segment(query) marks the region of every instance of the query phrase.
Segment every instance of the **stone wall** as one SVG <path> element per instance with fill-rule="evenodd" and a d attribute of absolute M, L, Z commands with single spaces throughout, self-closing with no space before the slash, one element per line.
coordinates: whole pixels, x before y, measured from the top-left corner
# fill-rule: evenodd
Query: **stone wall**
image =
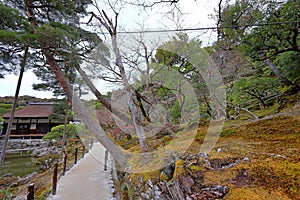
<path fill-rule="evenodd" d="M 7 150 L 28 149 L 35 148 L 37 147 L 41 148 L 45 148 L 50 146 L 50 142 L 48 140 L 47 142 L 42 140 L 43 139 L 11 139 L 8 141 Z"/>

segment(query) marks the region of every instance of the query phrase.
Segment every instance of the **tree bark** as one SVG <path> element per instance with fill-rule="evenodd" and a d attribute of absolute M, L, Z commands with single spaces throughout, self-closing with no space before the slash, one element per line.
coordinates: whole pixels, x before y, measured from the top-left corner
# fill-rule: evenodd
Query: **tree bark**
<path fill-rule="evenodd" d="M 81 102 L 79 98 L 72 92 L 72 88 L 64 73 L 61 70 L 53 56 L 47 50 L 43 49 L 43 52 L 50 66 L 50 68 L 59 82 L 69 100 L 71 100 L 74 110 L 80 117 L 88 128 L 95 136 L 100 143 L 107 149 L 120 165 L 125 165 L 126 161 L 125 155 L 124 154 L 120 149 L 105 133 L 103 129 L 99 126 L 98 122 L 94 121 L 93 117 L 91 116 L 89 111 L 86 108 Z"/>
<path fill-rule="evenodd" d="M 113 50 L 116 57 L 116 64 L 118 67 L 120 71 L 125 89 L 126 93 L 126 96 L 128 96 L 128 105 L 130 109 L 132 117 L 132 120 L 136 131 L 137 137 L 138 135 L 139 142 L 142 152 L 146 152 L 147 150 L 147 146 L 145 142 L 145 139 L 146 137 L 142 126 L 141 126 L 137 116 L 137 109 L 133 101 L 133 92 L 130 85 L 126 75 L 125 69 L 123 65 L 121 54 L 118 48 L 117 39 L 116 33 L 115 32 L 111 35 Z"/>
<path fill-rule="evenodd" d="M 103 129 L 99 126 L 98 122 L 94 121 L 94 120 L 90 113 L 86 108 L 81 102 L 79 98 L 73 92 L 71 85 L 64 73 L 56 61 L 52 53 L 45 47 L 41 49 L 43 54 L 44 54 L 52 72 L 54 73 L 55 77 L 60 84 L 63 89 L 65 94 L 72 103 L 74 110 L 80 116 L 84 123 L 88 128 L 95 136 L 100 143 L 108 150 L 115 159 L 121 166 L 125 166 L 127 162 L 126 158 L 124 154 L 121 150 L 105 133 Z M 34 33 L 38 27 L 35 17 L 32 2 L 27 2 L 26 6 L 28 11 L 27 13 L 29 21 L 34 28 Z M 42 39 L 40 42 L 40 46 L 44 47 Z"/>
<path fill-rule="evenodd" d="M 75 67 L 78 72 L 89 88 L 96 97 L 105 108 L 113 114 L 114 114 L 120 118 L 121 119 L 127 122 L 131 120 L 128 115 L 118 110 L 113 110 L 110 103 L 108 102 L 100 92 L 94 85 L 90 79 L 89 80 L 88 76 L 82 68 L 78 65 L 75 66 Z"/>
<path fill-rule="evenodd" d="M 247 109 L 245 108 L 240 108 L 240 110 L 242 110 L 249 114 L 252 118 L 256 120 L 259 119 L 257 116 Z"/>
<path fill-rule="evenodd" d="M 145 143 L 145 134 L 143 129 L 141 126 L 137 116 L 137 109 L 133 101 L 133 91 L 131 91 L 131 88 L 125 72 L 125 69 L 123 65 L 121 55 L 119 49 L 118 50 L 117 39 L 116 34 L 114 35 L 112 35 L 112 42 L 113 50 L 116 56 L 116 64 L 118 67 L 120 71 L 120 73 L 122 77 L 125 88 L 126 94 L 128 97 L 128 105 L 130 109 L 132 117 L 132 120 L 136 131 L 137 137 L 138 135 L 140 145 L 143 152 L 145 152 L 147 151 L 147 147 Z"/>
<path fill-rule="evenodd" d="M 116 58 L 115 62 L 120 72 L 121 77 L 125 88 L 126 95 L 128 98 L 128 105 L 131 112 L 132 121 L 136 131 L 142 151 L 142 152 L 146 152 L 147 150 L 147 146 L 145 143 L 145 134 L 143 128 L 140 124 L 137 114 L 137 109 L 133 101 L 133 98 L 134 92 L 131 87 L 129 83 L 128 79 L 126 75 L 125 68 L 122 61 L 122 57 L 117 43 L 117 25 L 118 13 L 115 13 L 115 22 L 114 22 L 109 18 L 104 10 L 103 9 L 101 14 L 99 12 L 100 16 L 94 15 L 96 14 L 92 13 L 92 17 L 95 17 L 105 28 L 109 33 L 112 41 L 111 42 L 114 54 L 115 54 Z"/>
<path fill-rule="evenodd" d="M 90 79 L 89 79 L 87 74 L 85 72 L 79 65 L 75 65 L 75 67 L 78 72 L 81 76 L 82 78 L 90 89 L 91 89 L 92 93 L 95 95 L 102 105 L 106 108 L 111 112 L 112 112 L 111 104 L 107 101 L 104 97 L 94 85 Z"/>
<path fill-rule="evenodd" d="M 62 145 L 60 157 L 60 160 L 63 160 L 64 154 L 65 153 L 66 153 L 65 149 L 65 145 L 67 137 L 66 133 L 67 131 L 68 118 L 69 106 L 69 102 L 67 96 L 66 98 L 66 104 L 67 106 L 65 112 L 64 127 L 63 132 Z"/>

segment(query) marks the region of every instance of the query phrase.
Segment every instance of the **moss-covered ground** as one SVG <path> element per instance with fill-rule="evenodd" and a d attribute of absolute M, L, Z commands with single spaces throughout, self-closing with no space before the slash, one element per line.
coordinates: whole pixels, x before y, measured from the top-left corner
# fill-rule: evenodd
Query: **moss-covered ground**
<path fill-rule="evenodd" d="M 300 109 L 299 104 L 278 113 L 278 104 L 266 110 L 256 111 L 256 115 L 261 119 L 255 120 L 235 120 L 227 121 L 218 141 L 212 150 L 208 155 L 209 167 L 199 160 L 186 162 L 180 158 L 175 163 L 175 171 L 172 178 L 166 177 L 162 172 L 162 170 L 150 171 L 146 173 L 138 173 L 130 174 L 124 178 L 124 182 L 130 180 L 132 186 L 140 183 L 141 179 L 145 182 L 150 179 L 155 182 L 163 181 L 167 182 L 175 179 L 182 174 L 187 174 L 186 169 L 195 177 L 201 179 L 197 184 L 195 180 L 195 187 L 222 185 L 229 187 L 229 191 L 224 199 L 288 199 L 300 199 L 300 117 L 299 113 Z M 208 126 L 206 123 L 199 126 L 192 143 L 185 143 L 190 145 L 186 150 L 185 155 L 197 155 L 204 139 Z M 162 139 L 166 143 L 171 144 L 173 138 L 166 137 L 147 141 L 153 148 L 162 146 Z M 128 149 L 133 152 L 140 152 L 138 145 Z M 175 145 L 180 145 L 184 138 L 182 137 Z M 189 135 L 189 131 L 180 133 L 178 137 L 185 134 Z M 153 168 L 153 163 L 148 163 L 149 169 Z M 154 163 L 158 161 L 154 159 Z"/>

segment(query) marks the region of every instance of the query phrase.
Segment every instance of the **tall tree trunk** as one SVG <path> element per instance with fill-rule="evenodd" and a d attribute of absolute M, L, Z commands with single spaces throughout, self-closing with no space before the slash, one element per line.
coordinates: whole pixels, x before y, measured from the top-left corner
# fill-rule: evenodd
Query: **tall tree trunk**
<path fill-rule="evenodd" d="M 105 28 L 109 33 L 112 41 L 111 42 L 114 54 L 115 54 L 116 59 L 115 61 L 118 68 L 120 72 L 125 89 L 126 95 L 128 98 L 128 105 L 131 112 L 131 114 L 132 120 L 136 131 L 137 137 L 138 135 L 140 145 L 143 152 L 147 151 L 147 146 L 145 142 L 145 134 L 143 128 L 140 124 L 137 114 L 137 110 L 133 100 L 134 91 L 132 89 L 129 83 L 122 60 L 122 58 L 117 42 L 117 25 L 118 13 L 115 13 L 115 22 L 114 22 L 109 18 L 104 10 L 102 10 L 102 13 L 98 13 L 101 15 L 96 15 L 92 12 L 92 17 L 95 17 Z"/>
<path fill-rule="evenodd" d="M 267 63 L 269 67 L 276 76 L 284 85 L 288 86 L 292 85 L 292 82 L 290 81 L 282 75 L 282 74 L 277 68 L 272 61 L 268 58 L 266 61 L 266 63 Z"/>
<path fill-rule="evenodd" d="M 65 112 L 64 127 L 63 131 L 62 146 L 61 150 L 60 159 L 61 161 L 63 158 L 63 154 L 66 153 L 65 146 L 66 141 L 67 137 L 66 133 L 67 131 L 68 118 L 69 106 L 69 102 L 67 96 L 66 98 L 66 104 L 67 106 Z"/>
<path fill-rule="evenodd" d="M 80 117 L 88 128 L 95 136 L 100 143 L 107 149 L 116 160 L 119 164 L 124 165 L 126 164 L 126 159 L 124 154 L 120 149 L 105 133 L 103 129 L 99 126 L 98 122 L 94 121 L 94 120 L 90 113 L 87 109 L 81 102 L 79 98 L 72 92 L 72 88 L 68 80 L 65 76 L 65 75 L 58 65 L 52 54 L 47 51 L 48 50 L 43 49 L 43 52 L 50 66 L 50 68 L 59 82 L 69 100 L 71 100 L 74 110 Z"/>
<path fill-rule="evenodd" d="M 78 72 L 81 76 L 82 78 L 85 82 L 92 92 L 97 98 L 103 106 L 109 110 L 111 113 L 112 111 L 111 105 L 104 97 L 94 85 L 90 79 L 89 79 L 87 74 L 85 72 L 79 65 L 75 65 L 75 67 Z"/>
<path fill-rule="evenodd" d="M 103 129 L 99 126 L 98 122 L 94 121 L 94 120 L 90 113 L 87 109 L 81 102 L 79 98 L 73 93 L 71 85 L 65 75 L 56 61 L 52 53 L 45 47 L 41 49 L 43 54 L 44 54 L 52 72 L 54 73 L 55 77 L 60 84 L 63 89 L 65 94 L 72 103 L 74 110 L 81 118 L 90 131 L 94 134 L 98 141 L 108 150 L 118 163 L 122 166 L 126 165 L 127 161 L 124 154 L 121 150 L 105 133 Z M 29 21 L 36 30 L 38 27 L 36 21 L 32 3 L 30 0 L 26 4 L 28 12 L 27 13 Z M 43 41 L 40 41 L 40 45 L 43 46 Z"/>
<path fill-rule="evenodd" d="M 114 114 L 120 118 L 121 119 L 127 122 L 131 120 L 130 119 L 129 116 L 122 112 L 118 110 L 113 110 L 110 103 L 109 103 L 95 86 L 92 82 L 88 77 L 88 76 L 82 68 L 78 65 L 74 66 L 84 81 L 92 92 L 104 107 L 113 114 Z"/>
<path fill-rule="evenodd" d="M 12 107 L 10 114 L 10 115 L 7 128 L 6 131 L 5 137 L 1 147 L 0 162 L 0 174 L 1 172 L 5 156 L 6 147 L 7 145 L 11 129 L 14 118 L 15 109 L 16 109 L 18 101 L 19 93 L 25 68 L 28 52 L 28 46 L 26 46 L 25 49 L 24 56 L 21 65 L 21 67 L 17 84 L 16 90 Z"/>
<path fill-rule="evenodd" d="M 145 142 L 146 137 L 143 128 L 140 124 L 141 124 L 138 118 L 137 113 L 137 109 L 133 101 L 133 96 L 134 92 L 131 87 L 127 78 L 122 60 L 121 54 L 118 47 L 116 34 L 115 32 L 111 35 L 113 50 L 116 57 L 116 64 L 118 67 L 123 80 L 124 88 L 125 86 L 126 95 L 128 98 L 128 105 L 131 112 L 132 118 L 133 123 L 139 140 L 139 142 L 142 152 L 146 152 L 148 148 Z"/>

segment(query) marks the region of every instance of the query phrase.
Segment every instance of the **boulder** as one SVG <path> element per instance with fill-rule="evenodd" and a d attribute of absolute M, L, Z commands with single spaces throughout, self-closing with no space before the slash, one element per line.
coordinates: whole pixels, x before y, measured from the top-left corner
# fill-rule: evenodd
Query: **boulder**
<path fill-rule="evenodd" d="M 28 183 L 32 181 L 35 176 L 38 175 L 38 172 L 33 172 L 30 174 L 26 175 L 22 178 L 19 180 L 18 181 L 18 185 L 23 185 Z"/>
<path fill-rule="evenodd" d="M 2 177 L 3 179 L 12 177 L 13 175 L 10 173 L 9 173 L 2 175 Z"/>

